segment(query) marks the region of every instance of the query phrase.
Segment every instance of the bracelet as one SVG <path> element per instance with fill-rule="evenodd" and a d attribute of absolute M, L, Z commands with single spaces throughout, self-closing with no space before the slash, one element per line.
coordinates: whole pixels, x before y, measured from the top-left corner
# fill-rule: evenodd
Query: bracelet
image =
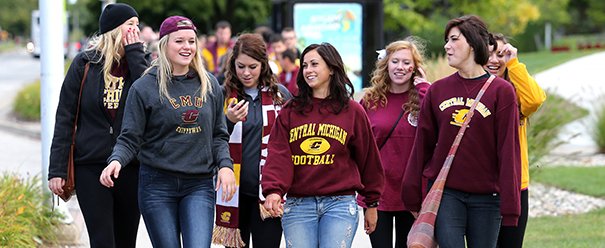
<path fill-rule="evenodd" d="M 379 203 L 378 201 L 374 201 L 376 202 L 369 203 L 366 205 L 368 209 L 369 208 L 374 208 L 378 207 Z"/>

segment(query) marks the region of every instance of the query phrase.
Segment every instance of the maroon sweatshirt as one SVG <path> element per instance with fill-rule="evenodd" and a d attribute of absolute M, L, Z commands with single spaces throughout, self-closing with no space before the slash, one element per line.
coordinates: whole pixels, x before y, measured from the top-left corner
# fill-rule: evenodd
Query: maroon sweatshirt
<path fill-rule="evenodd" d="M 387 138 L 387 136 L 393 127 L 402 110 L 402 106 L 409 101 L 409 92 L 406 92 L 397 94 L 388 92 L 386 96 L 387 100 L 386 106 L 379 105 L 374 108 L 366 108 L 363 100 L 361 103 L 368 115 L 377 144 L 384 144 L 380 152 L 381 159 L 385 175 L 385 184 L 383 193 L 379 202 L 378 210 L 385 211 L 402 211 L 407 210 L 401 199 L 401 184 L 403 177 L 414 142 L 417 123 L 417 118 L 410 116 L 409 112 L 404 114 L 393 130 L 391 136 Z M 425 82 L 415 86 L 421 103 L 430 84 Z M 366 206 L 363 202 L 363 197 L 359 195 L 358 200 L 359 205 L 365 208 Z"/>
<path fill-rule="evenodd" d="M 516 226 L 520 211 L 519 195 L 520 169 L 520 159 L 518 135 L 518 124 L 519 118 L 517 102 L 513 86 L 501 78 L 496 78 L 482 97 L 463 137 L 451 167 L 445 187 L 456 190 L 476 194 L 485 194 L 500 193 L 500 209 L 504 226 Z M 488 77 L 487 75 L 474 79 L 465 79 L 456 73 L 435 82 L 430 88 L 421 106 L 415 142 L 402 185 L 402 198 L 406 207 L 412 211 L 419 211 L 422 199 L 422 177 L 435 180 L 472 102 Z"/>
<path fill-rule="evenodd" d="M 368 119 L 361 105 L 353 100 L 349 101 L 348 107 L 338 114 L 334 114 L 327 109 L 318 107 L 322 99 L 313 99 L 313 111 L 302 114 L 293 110 L 292 106 L 287 106 L 282 109 L 271 132 L 268 148 L 268 155 L 265 166 L 263 167 L 261 184 L 265 196 L 274 193 L 296 197 L 343 195 L 353 195 L 357 192 L 366 198 L 366 203 L 377 202 L 380 198 L 384 182 L 384 175 L 379 154 Z"/>

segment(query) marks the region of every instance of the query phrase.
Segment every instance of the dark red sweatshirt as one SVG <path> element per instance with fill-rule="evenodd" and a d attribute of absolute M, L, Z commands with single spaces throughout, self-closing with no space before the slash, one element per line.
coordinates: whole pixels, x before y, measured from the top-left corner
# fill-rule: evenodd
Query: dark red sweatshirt
<path fill-rule="evenodd" d="M 313 99 L 313 111 L 302 114 L 293 110 L 291 106 L 284 107 L 277 118 L 271 133 L 268 148 L 268 156 L 262 172 L 262 187 L 264 196 L 274 193 L 296 197 L 342 195 L 353 195 L 357 192 L 364 197 L 366 203 L 379 201 L 384 183 L 384 175 L 379 154 L 368 119 L 361 105 L 353 100 L 349 101 L 348 107 L 338 114 L 334 114 L 325 108 L 319 109 L 320 102 L 325 100 Z"/>
<path fill-rule="evenodd" d="M 408 112 L 403 115 L 389 137 L 388 136 L 394 124 L 403 110 L 402 106 L 409 101 L 409 92 L 398 93 L 398 94 L 387 92 L 387 102 L 386 106 L 376 106 L 376 108 L 366 108 L 363 101 L 361 103 L 365 110 L 371 123 L 373 132 L 378 145 L 384 144 L 380 152 L 383 168 L 385 172 L 385 184 L 383 193 L 379 203 L 378 210 L 385 211 L 402 211 L 407 210 L 403 204 L 401 197 L 401 184 L 405 170 L 414 142 L 417 123 L 417 118 L 415 118 Z M 429 83 L 424 82 L 415 86 L 421 103 L 430 85 Z M 363 208 L 367 207 L 361 202 L 359 202 L 364 199 L 360 196 L 357 201 Z"/>
<path fill-rule="evenodd" d="M 520 211 L 519 199 L 520 161 L 518 134 L 518 123 L 519 117 L 516 97 L 513 86 L 501 78 L 496 78 L 481 99 L 460 144 L 444 187 L 474 194 L 483 194 L 500 193 L 500 211 L 503 218 L 503 225 L 516 226 Z M 410 157 L 402 185 L 402 198 L 406 207 L 413 211 L 420 210 L 422 198 L 422 177 L 435 180 L 473 100 L 487 79 L 487 75 L 474 79 L 465 79 L 455 73 L 436 82 L 430 87 L 421 106 L 419 117 L 415 144 Z"/>

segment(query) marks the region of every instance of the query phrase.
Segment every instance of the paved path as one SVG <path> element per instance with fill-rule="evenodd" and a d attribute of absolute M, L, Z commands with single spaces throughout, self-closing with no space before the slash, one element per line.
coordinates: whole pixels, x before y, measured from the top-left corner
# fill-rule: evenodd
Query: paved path
<path fill-rule="evenodd" d="M 590 114 L 584 118 L 567 125 L 560 137 L 563 140 L 569 140 L 569 143 L 561 146 L 553 152 L 557 154 L 574 154 L 587 155 L 596 153 L 596 147 L 590 136 L 590 128 L 592 128 L 591 118 L 595 115 L 595 107 L 599 103 L 605 103 L 605 78 L 599 74 L 604 71 L 605 59 L 605 51 L 594 54 L 570 61 L 537 74 L 535 78 L 539 85 L 546 89 L 550 89 L 576 104 L 589 110 Z"/>

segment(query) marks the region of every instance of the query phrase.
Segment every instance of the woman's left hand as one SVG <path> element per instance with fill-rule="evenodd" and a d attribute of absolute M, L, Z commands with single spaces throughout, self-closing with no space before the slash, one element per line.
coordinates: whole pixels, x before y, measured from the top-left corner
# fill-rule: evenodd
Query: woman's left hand
<path fill-rule="evenodd" d="M 233 196 L 235 193 L 236 189 L 236 185 L 235 176 L 233 170 L 229 168 L 225 167 L 224 167 L 219 170 L 217 178 L 216 190 L 217 190 L 222 187 L 223 194 L 221 195 L 223 201 L 230 201 Z"/>
<path fill-rule="evenodd" d="M 518 52 L 517 48 L 516 48 L 509 43 L 507 45 L 506 43 L 500 52 L 501 55 L 504 55 L 504 59 L 505 63 L 507 63 L 512 59 L 517 57 L 517 52 Z"/>
<path fill-rule="evenodd" d="M 377 222 L 378 217 L 377 214 L 377 208 L 375 207 L 373 208 L 367 208 L 365 212 L 364 225 L 364 227 L 366 234 L 370 234 L 375 230 Z"/>

